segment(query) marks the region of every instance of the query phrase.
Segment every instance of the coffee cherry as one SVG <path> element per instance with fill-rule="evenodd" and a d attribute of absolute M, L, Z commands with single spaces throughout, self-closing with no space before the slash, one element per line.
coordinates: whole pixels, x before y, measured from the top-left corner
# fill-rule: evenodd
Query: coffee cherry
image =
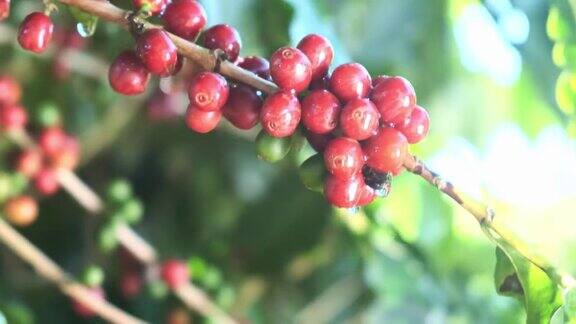
<path fill-rule="evenodd" d="M 91 287 L 97 287 L 101 286 L 104 281 L 105 277 L 104 270 L 100 267 L 93 264 L 86 267 L 83 272 L 81 276 L 81 280 L 86 286 Z"/>
<path fill-rule="evenodd" d="M 384 75 L 380 75 L 374 78 L 373 77 L 372 84 L 372 88 L 374 88 L 380 83 L 390 78 L 390 76 Z"/>
<path fill-rule="evenodd" d="M 308 142 L 313 149 L 317 152 L 324 152 L 325 149 L 329 142 L 335 138 L 336 137 L 332 134 L 334 133 L 320 134 L 314 133 L 307 131 L 305 135 Z"/>
<path fill-rule="evenodd" d="M 43 161 L 41 153 L 39 151 L 32 149 L 24 151 L 19 154 L 16 160 L 16 165 L 15 169 L 20 173 L 29 178 L 34 176 L 38 173 L 42 166 Z"/>
<path fill-rule="evenodd" d="M 241 38 L 237 30 L 232 26 L 225 24 L 219 24 L 212 27 L 205 31 L 204 36 L 204 46 L 209 49 L 214 50 L 219 49 L 223 51 L 229 61 L 234 62 L 238 58 L 242 45 Z"/>
<path fill-rule="evenodd" d="M 320 79 L 326 75 L 333 59 L 334 53 L 333 47 L 328 39 L 318 34 L 309 34 L 300 41 L 297 47 L 300 50 L 309 58 L 312 68 L 312 79 L 315 80 Z"/>
<path fill-rule="evenodd" d="M 59 127 L 53 127 L 42 130 L 38 138 L 38 143 L 42 152 L 48 156 L 53 157 L 57 155 L 62 149 L 66 144 L 67 140 L 67 136 L 65 132 Z"/>
<path fill-rule="evenodd" d="M 118 93 L 129 96 L 143 93 L 146 89 L 149 79 L 149 72 L 136 55 L 134 51 L 124 51 L 116 58 L 110 67 L 108 76 L 111 87 Z"/>
<path fill-rule="evenodd" d="M 167 285 L 172 289 L 176 289 L 182 285 L 189 283 L 189 273 L 187 265 L 182 261 L 173 259 L 163 262 L 161 269 L 161 276 Z"/>
<path fill-rule="evenodd" d="M 10 0 L 0 0 L 0 21 L 4 20 L 5 19 L 9 16 L 10 12 Z"/>
<path fill-rule="evenodd" d="M 227 100 L 229 95 L 229 88 L 226 79 L 219 74 L 211 72 L 202 72 L 193 79 L 188 89 L 188 94 L 191 105 L 203 110 L 210 111 L 214 111 L 219 110 L 223 107 Z"/>
<path fill-rule="evenodd" d="M 326 90 L 316 90 L 307 95 L 302 103 L 302 120 L 305 127 L 313 133 L 322 134 L 328 133 L 334 130 L 338 124 L 338 117 L 340 113 L 340 103 L 336 97 L 330 92 Z"/>
<path fill-rule="evenodd" d="M 164 322 L 166 324 L 191 324 L 192 322 L 191 317 L 186 309 L 179 307 L 169 311 Z"/>
<path fill-rule="evenodd" d="M 166 8 L 167 5 L 169 1 L 167 0 L 132 0 L 132 1 L 134 7 L 137 11 L 142 10 L 146 11 L 149 15 L 154 16 L 161 14 Z"/>
<path fill-rule="evenodd" d="M 363 191 L 365 185 L 363 179 L 359 174 L 350 178 L 341 178 L 333 176 L 329 176 L 326 180 L 324 187 L 324 194 L 329 203 L 337 207 L 344 208 L 352 208 L 357 206 Z"/>
<path fill-rule="evenodd" d="M 390 77 L 379 82 L 374 88 L 371 94 L 371 99 L 379 111 L 384 122 L 390 124 L 396 124 L 401 123 L 410 116 L 416 104 L 416 95 L 414 89 L 408 80 L 401 77 Z"/>
<path fill-rule="evenodd" d="M 238 64 L 238 66 L 249 71 L 256 74 L 262 78 L 267 80 L 271 80 L 270 71 L 270 65 L 269 61 L 264 58 L 257 56 L 250 56 L 239 59 L 242 60 Z"/>
<path fill-rule="evenodd" d="M 367 160 L 367 165 L 379 172 L 385 173 L 389 172 L 393 174 L 399 174 L 403 169 L 403 163 L 408 151 L 408 142 L 405 136 L 398 131 L 392 128 L 381 128 L 379 132 L 368 140 L 364 146 L 364 150 Z"/>
<path fill-rule="evenodd" d="M 89 318 L 93 317 L 98 314 L 90 308 L 79 301 L 72 300 L 72 306 L 74 311 L 80 316 L 85 318 Z M 90 287 L 89 290 L 91 296 L 95 299 L 104 300 L 105 298 L 105 294 L 104 290 L 100 287 Z"/>
<path fill-rule="evenodd" d="M 80 160 L 80 149 L 79 144 L 75 137 L 67 136 L 62 146 L 59 151 L 50 157 L 51 161 L 51 165 L 56 168 L 60 168 L 65 169 L 72 170 L 76 168 Z"/>
<path fill-rule="evenodd" d="M 135 271 L 129 271 L 122 274 L 120 281 L 120 289 L 123 296 L 128 299 L 136 297 L 140 293 L 142 286 L 142 278 L 139 272 Z"/>
<path fill-rule="evenodd" d="M 188 108 L 185 119 L 187 126 L 192 130 L 198 133 L 207 133 L 215 129 L 220 121 L 222 116 L 222 112 L 218 110 L 214 111 L 208 111 L 200 109 L 192 105 L 191 104 Z"/>
<path fill-rule="evenodd" d="M 4 130 L 15 130 L 24 128 L 26 125 L 28 120 L 28 116 L 26 110 L 22 106 L 18 105 L 8 105 L 4 106 L 0 106 L 0 127 Z"/>
<path fill-rule="evenodd" d="M 318 192 L 323 192 L 324 182 L 328 174 L 325 165 L 324 158 L 322 154 L 316 154 L 306 160 L 299 168 L 299 175 L 302 182 L 307 189 Z"/>
<path fill-rule="evenodd" d="M 285 158 L 291 149 L 292 141 L 290 137 L 279 138 L 268 135 L 263 129 L 258 135 L 255 142 L 256 146 L 256 150 L 258 158 L 271 163 L 275 163 Z"/>
<path fill-rule="evenodd" d="M 312 76 L 312 65 L 306 55 L 296 48 L 288 47 L 282 47 L 273 54 L 270 61 L 271 66 L 270 71 L 272 78 L 281 89 L 288 91 L 292 91 L 299 93 L 305 90 L 310 84 Z"/>
<path fill-rule="evenodd" d="M 419 106 L 416 106 L 411 114 L 412 115 L 401 124 L 394 127 L 407 137 L 407 139 L 410 144 L 414 144 L 419 142 L 423 140 L 427 135 L 429 130 L 429 116 L 427 111 L 423 108 Z"/>
<path fill-rule="evenodd" d="M 160 29 L 150 29 L 142 34 L 138 39 L 135 51 L 137 55 L 140 59 L 143 65 L 147 68 L 150 73 L 165 77 L 171 75 L 175 70 L 178 58 L 177 56 L 178 52 L 176 47 L 168 36 L 167 33 Z"/>
<path fill-rule="evenodd" d="M 357 204 L 359 206 L 365 206 L 373 202 L 376 197 L 375 190 L 369 186 L 368 185 L 364 185 L 361 191 L 361 194 Z"/>
<path fill-rule="evenodd" d="M 31 196 L 22 196 L 16 197 L 7 201 L 4 207 L 4 211 L 5 215 L 9 222 L 17 226 L 27 226 L 33 223 L 36 219 L 38 215 L 38 208 L 37 203 Z"/>
<path fill-rule="evenodd" d="M 260 112 L 263 102 L 260 96 L 253 89 L 248 86 L 240 84 L 231 88 L 229 96 L 223 108 L 223 114 L 227 120 L 231 122 L 236 127 L 240 129 L 247 130 L 253 128 L 258 123 Z"/>
<path fill-rule="evenodd" d="M 37 173 L 34 177 L 34 186 L 37 191 L 42 195 L 46 196 L 50 196 L 59 191 L 60 185 L 58 181 L 57 175 L 55 171 L 51 169 L 45 168 Z"/>
<path fill-rule="evenodd" d="M 379 125 L 380 115 L 374 104 L 368 99 L 353 99 L 343 108 L 340 117 L 340 126 L 345 136 L 358 140 L 364 140 L 374 135 Z"/>
<path fill-rule="evenodd" d="M 50 18 L 42 12 L 33 12 L 26 17 L 21 24 L 18 31 L 18 41 L 22 48 L 35 53 L 40 53 L 45 50 L 51 41 L 54 28 L 54 26 Z"/>
<path fill-rule="evenodd" d="M 263 129 L 270 135 L 274 137 L 285 137 L 293 135 L 300 121 L 301 115 L 301 106 L 296 96 L 288 92 L 280 91 L 268 97 L 263 104 L 260 119 Z"/>
<path fill-rule="evenodd" d="M 364 98 L 368 93 L 371 88 L 371 77 L 365 67 L 357 63 L 348 63 L 338 66 L 333 72 L 330 79 L 330 87 L 332 91 L 338 98 L 344 102 L 347 102 L 356 98 Z"/>
<path fill-rule="evenodd" d="M 360 145 L 356 140 L 344 137 L 340 137 L 330 141 L 324 152 L 324 159 L 326 168 L 333 176 L 341 178 L 349 178 L 360 172 L 364 164 L 364 154 Z"/>
<path fill-rule="evenodd" d="M 20 101 L 21 97 L 21 90 L 20 86 L 16 80 L 10 76 L 6 75 L 0 75 L 0 106 L 5 105 L 12 105 L 16 104 Z"/>
<path fill-rule="evenodd" d="M 167 7 L 163 15 L 164 24 L 168 31 L 188 40 L 194 41 L 198 36 L 205 26 L 207 21 L 206 13 L 202 5 L 198 2 L 194 0 L 173 0 Z"/>

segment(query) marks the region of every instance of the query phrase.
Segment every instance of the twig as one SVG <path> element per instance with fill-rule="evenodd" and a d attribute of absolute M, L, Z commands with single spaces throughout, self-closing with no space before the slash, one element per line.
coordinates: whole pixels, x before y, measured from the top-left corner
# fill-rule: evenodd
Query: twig
<path fill-rule="evenodd" d="M 201 314 L 217 323 L 228 324 L 238 323 L 238 322 L 230 318 L 227 314 L 222 311 L 205 295 L 203 291 L 190 283 L 181 285 L 174 290 L 175 295 L 186 304 L 189 308 L 197 308 Z"/>
<path fill-rule="evenodd" d="M 66 273 L 56 264 L 25 238 L 3 220 L 0 217 L 0 240 L 20 257 L 31 265 L 39 275 L 45 278 L 58 286 L 61 291 L 76 301 L 81 303 L 98 314 L 104 319 L 113 323 L 134 324 L 144 323 L 143 321 L 128 314 L 104 300 L 99 298 L 95 298 L 87 288 L 71 279 L 71 276 Z"/>

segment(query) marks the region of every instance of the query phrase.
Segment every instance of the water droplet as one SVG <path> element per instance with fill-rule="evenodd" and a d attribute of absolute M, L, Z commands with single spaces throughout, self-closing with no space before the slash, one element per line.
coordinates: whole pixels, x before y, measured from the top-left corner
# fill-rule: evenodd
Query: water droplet
<path fill-rule="evenodd" d="M 82 23 L 77 23 L 77 30 L 81 37 L 88 38 L 86 37 L 91 37 L 95 32 L 95 24 L 90 25 L 86 25 Z"/>

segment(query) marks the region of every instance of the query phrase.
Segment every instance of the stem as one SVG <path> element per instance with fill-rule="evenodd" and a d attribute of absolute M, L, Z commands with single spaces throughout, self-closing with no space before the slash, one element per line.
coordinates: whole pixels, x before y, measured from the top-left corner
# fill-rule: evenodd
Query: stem
<path fill-rule="evenodd" d="M 61 291 L 76 301 L 81 303 L 95 312 L 105 320 L 115 323 L 135 324 L 144 323 L 143 321 L 128 314 L 105 300 L 94 297 L 88 288 L 72 280 L 70 275 L 66 273 L 56 264 L 31 243 L 21 235 L 13 228 L 0 218 L 0 239 L 5 245 L 11 249 L 21 258 L 30 264 L 38 274 L 58 286 Z"/>

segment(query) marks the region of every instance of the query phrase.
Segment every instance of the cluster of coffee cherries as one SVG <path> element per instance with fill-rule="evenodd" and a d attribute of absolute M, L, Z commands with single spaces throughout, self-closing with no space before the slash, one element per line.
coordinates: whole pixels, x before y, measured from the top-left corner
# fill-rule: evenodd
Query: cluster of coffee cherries
<path fill-rule="evenodd" d="M 32 132 L 37 140 L 38 147 L 34 146 L 24 149 L 19 149 L 14 152 L 13 167 L 16 172 L 32 183 L 36 193 L 41 196 L 49 196 L 55 194 L 59 189 L 59 183 L 57 177 L 58 169 L 65 169 L 72 170 L 77 166 L 80 156 L 80 148 L 76 138 L 66 133 L 62 127 L 57 109 L 50 105 L 45 105 L 38 110 L 38 123 L 40 127 Z M 0 75 L 0 129 L 4 132 L 13 132 L 15 137 L 23 135 L 28 123 L 28 115 L 26 109 L 19 103 L 22 94 L 20 86 L 10 75 Z M 27 194 L 22 196 L 14 197 L 7 201 L 4 209 L 6 217 L 15 225 L 26 226 L 34 222 L 37 216 L 36 200 Z"/>

